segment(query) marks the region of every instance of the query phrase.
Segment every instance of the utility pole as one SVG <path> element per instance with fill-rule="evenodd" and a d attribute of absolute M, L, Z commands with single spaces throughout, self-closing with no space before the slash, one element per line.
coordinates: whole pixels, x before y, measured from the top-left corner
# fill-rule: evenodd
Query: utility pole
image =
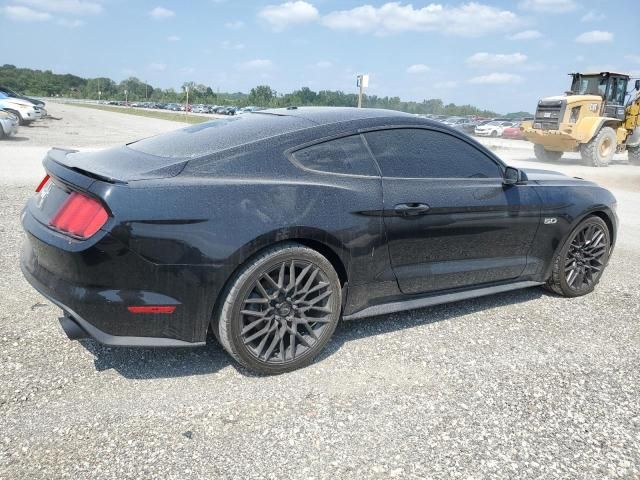
<path fill-rule="evenodd" d="M 189 87 L 185 85 L 186 97 L 185 111 L 185 115 L 186 117 L 188 113 L 189 103 Z"/>
<path fill-rule="evenodd" d="M 362 74 L 357 76 L 357 85 L 359 88 L 358 100 L 358 104 L 357 106 L 358 108 L 362 108 L 362 98 L 364 90 L 364 88 L 368 87 L 369 78 L 369 74 Z"/>

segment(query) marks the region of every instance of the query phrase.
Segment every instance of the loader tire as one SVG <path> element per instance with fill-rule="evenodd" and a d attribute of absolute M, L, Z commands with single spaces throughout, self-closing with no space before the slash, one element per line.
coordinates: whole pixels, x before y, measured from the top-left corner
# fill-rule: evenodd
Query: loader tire
<path fill-rule="evenodd" d="M 609 165 L 616 151 L 617 139 L 615 131 L 609 127 L 603 127 L 589 142 L 581 145 L 580 149 L 583 162 L 586 166 L 605 167 Z"/>

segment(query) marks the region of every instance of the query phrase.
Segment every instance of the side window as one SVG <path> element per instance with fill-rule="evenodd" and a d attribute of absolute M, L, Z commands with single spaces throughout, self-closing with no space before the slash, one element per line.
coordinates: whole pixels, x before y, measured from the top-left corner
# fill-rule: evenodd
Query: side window
<path fill-rule="evenodd" d="M 502 176 L 499 166 L 481 151 L 469 144 L 451 135 L 433 130 L 413 129 L 393 129 L 366 133 L 365 137 L 380 166 L 383 176 L 392 177 L 417 178 L 498 178 Z"/>
<path fill-rule="evenodd" d="M 363 143 L 359 135 L 351 136 L 328 141 L 305 148 L 295 152 L 293 156 L 297 162 L 306 168 L 319 171 L 332 173 L 373 176 L 379 176 L 373 160 L 367 149 Z"/>

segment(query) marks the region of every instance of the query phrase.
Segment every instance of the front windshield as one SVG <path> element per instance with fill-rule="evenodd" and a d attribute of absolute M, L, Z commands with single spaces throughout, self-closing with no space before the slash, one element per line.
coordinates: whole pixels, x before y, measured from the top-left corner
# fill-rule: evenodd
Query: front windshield
<path fill-rule="evenodd" d="M 599 75 L 583 76 L 581 75 L 574 78 L 572 89 L 572 93 L 579 95 L 595 95 L 604 96 L 606 92 L 608 77 L 603 77 Z"/>
<path fill-rule="evenodd" d="M 502 126 L 503 124 L 503 122 L 497 121 L 494 121 L 490 122 L 486 125 L 498 126 Z"/>

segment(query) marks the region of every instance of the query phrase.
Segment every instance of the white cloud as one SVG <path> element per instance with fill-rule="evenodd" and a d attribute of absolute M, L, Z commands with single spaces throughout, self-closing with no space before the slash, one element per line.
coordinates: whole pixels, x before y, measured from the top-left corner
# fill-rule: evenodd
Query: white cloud
<path fill-rule="evenodd" d="M 259 13 L 259 17 L 269 23 L 274 30 L 281 31 L 291 25 L 308 23 L 316 20 L 319 15 L 318 10 L 311 4 L 305 1 L 299 0 L 282 3 L 279 5 L 269 5 L 263 8 Z"/>
<path fill-rule="evenodd" d="M 149 14 L 153 19 L 160 20 L 167 19 L 175 16 L 175 12 L 169 9 L 159 6 L 152 9 L 149 13 Z"/>
<path fill-rule="evenodd" d="M 234 43 L 227 40 L 226 40 L 221 43 L 222 48 L 228 50 L 237 50 L 244 49 L 245 45 L 241 43 Z"/>
<path fill-rule="evenodd" d="M 581 17 L 581 21 L 584 22 L 590 22 L 601 21 L 605 19 L 606 17 L 604 14 L 593 10 L 591 10 Z"/>
<path fill-rule="evenodd" d="M 177 42 L 181 40 L 181 37 L 177 35 L 171 35 L 167 37 L 167 41 L 172 42 Z"/>
<path fill-rule="evenodd" d="M 587 44 L 598 43 L 612 42 L 614 37 L 614 36 L 611 32 L 595 30 L 593 31 L 585 32 L 579 35 L 574 40 L 579 43 L 583 43 Z"/>
<path fill-rule="evenodd" d="M 335 11 L 328 14 L 321 19 L 322 24 L 329 28 L 339 30 L 350 30 L 363 33 L 368 32 L 374 32 L 378 34 L 386 34 L 407 31 L 437 31 L 449 34 L 472 37 L 512 28 L 520 23 L 518 16 L 513 12 L 474 2 L 455 7 L 445 6 L 438 4 L 430 4 L 422 8 L 414 8 L 412 4 L 403 5 L 399 2 L 391 2 L 378 7 L 370 5 L 363 5 L 349 10 Z"/>
<path fill-rule="evenodd" d="M 430 70 L 430 69 L 427 65 L 423 64 L 413 64 L 407 68 L 406 72 L 410 74 L 421 74 L 426 72 Z"/>
<path fill-rule="evenodd" d="M 151 70 L 156 71 L 162 71 L 166 70 L 167 66 L 166 64 L 162 63 L 152 63 L 147 67 Z"/>
<path fill-rule="evenodd" d="M 238 30 L 242 28 L 244 28 L 245 24 L 243 21 L 237 20 L 239 21 L 233 21 L 227 22 L 223 25 L 227 28 L 233 30 Z"/>
<path fill-rule="evenodd" d="M 523 81 L 523 79 L 520 75 L 505 73 L 491 73 L 491 74 L 475 77 L 470 79 L 468 83 L 475 84 L 506 84 L 519 83 Z"/>
<path fill-rule="evenodd" d="M 633 63 L 637 63 L 640 64 L 640 55 L 625 55 L 625 59 Z"/>
<path fill-rule="evenodd" d="M 103 10 L 101 3 L 79 0 L 15 0 L 21 3 L 37 9 L 55 13 L 63 13 L 80 16 L 85 15 L 100 14 Z"/>
<path fill-rule="evenodd" d="M 191 67 L 182 67 L 179 71 L 183 74 L 191 74 L 195 72 L 195 68 Z"/>
<path fill-rule="evenodd" d="M 25 22 L 38 22 L 51 20 L 52 16 L 48 13 L 44 12 L 40 12 L 24 6 L 12 5 L 4 7 L 0 7 L 0 11 L 11 20 Z"/>
<path fill-rule="evenodd" d="M 317 68 L 324 69 L 330 68 L 333 66 L 332 62 L 328 61 L 320 61 L 313 65 Z"/>
<path fill-rule="evenodd" d="M 525 31 L 518 32 L 514 34 L 509 36 L 508 38 L 512 40 L 527 40 L 536 39 L 542 37 L 542 33 L 537 30 L 523 30 Z"/>
<path fill-rule="evenodd" d="M 237 65 L 238 69 L 243 70 L 264 70 L 269 69 L 273 67 L 273 61 L 266 59 L 256 59 L 244 62 Z"/>
<path fill-rule="evenodd" d="M 572 11 L 577 8 L 577 3 L 573 0 L 524 0 L 520 3 L 520 7 L 526 10 L 543 13 L 564 13 Z"/>
<path fill-rule="evenodd" d="M 76 28 L 84 25 L 85 23 L 84 21 L 77 19 L 72 20 L 66 19 L 60 19 L 56 22 L 61 26 L 69 28 Z"/>
<path fill-rule="evenodd" d="M 492 68 L 510 65 L 516 65 L 524 63 L 528 57 L 522 53 L 504 54 L 493 54 L 485 52 L 480 52 L 473 55 L 467 59 L 467 63 L 471 66 L 476 67 Z"/>

